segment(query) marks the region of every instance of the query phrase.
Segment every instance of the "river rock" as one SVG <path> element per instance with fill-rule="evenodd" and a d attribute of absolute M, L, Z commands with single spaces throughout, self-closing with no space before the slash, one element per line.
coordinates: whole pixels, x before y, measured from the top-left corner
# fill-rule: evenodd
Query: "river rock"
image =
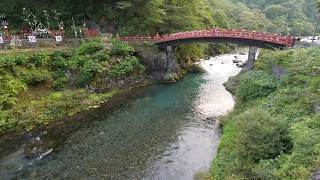
<path fill-rule="evenodd" d="M 31 159 L 35 158 L 36 157 L 41 153 L 43 152 L 43 144 L 44 144 L 42 140 L 38 137 L 34 139 L 32 139 L 30 144 L 26 145 L 25 149 L 24 150 L 24 151 L 26 158 Z"/>
<path fill-rule="evenodd" d="M 205 120 L 206 123 L 214 125 L 216 124 L 217 118 L 215 117 L 207 117 Z"/>
<path fill-rule="evenodd" d="M 315 172 L 312 177 L 312 180 L 320 180 L 320 170 L 316 172 Z"/>
<path fill-rule="evenodd" d="M 237 59 L 235 59 L 231 61 L 235 64 L 237 64 L 241 62 L 241 61 Z"/>
<path fill-rule="evenodd" d="M 239 68 L 244 68 L 244 65 L 242 63 L 238 63 L 235 65 Z"/>
<path fill-rule="evenodd" d="M 192 73 L 204 73 L 207 71 L 198 63 L 192 63 L 194 64 L 190 65 L 188 71 Z"/>
<path fill-rule="evenodd" d="M 175 73 L 166 73 L 164 76 L 163 81 L 168 83 L 173 82 L 177 82 L 175 81 L 179 78 L 177 74 Z"/>
<path fill-rule="evenodd" d="M 26 158 L 29 159 L 41 158 L 45 156 L 46 156 L 52 152 L 53 148 L 52 149 L 53 144 L 50 142 L 46 142 L 41 139 L 39 138 L 41 137 L 36 137 L 31 140 L 31 142 L 24 147 L 24 153 Z"/>
<path fill-rule="evenodd" d="M 228 81 L 223 84 L 227 90 L 233 94 L 235 94 L 237 90 L 240 83 L 240 76 L 231 76 L 233 77 L 229 77 Z"/>

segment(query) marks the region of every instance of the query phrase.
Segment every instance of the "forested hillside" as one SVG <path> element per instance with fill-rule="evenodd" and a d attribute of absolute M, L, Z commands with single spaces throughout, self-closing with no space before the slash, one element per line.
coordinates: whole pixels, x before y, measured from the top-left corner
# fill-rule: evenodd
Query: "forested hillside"
<path fill-rule="evenodd" d="M 153 0 L 147 1 L 143 0 L 127 1 L 112 0 L 104 1 L 92 0 L 88 1 L 76 0 L 67 0 L 63 1 L 59 0 L 47 2 L 48 1 L 36 1 L 28 0 L 23 2 L 17 1 L 5 1 L 0 4 L 0 10 L 4 12 L 8 15 L 8 19 L 12 25 L 21 25 L 26 17 L 22 10 L 24 8 L 29 10 L 44 22 L 47 21 L 42 10 L 48 10 L 48 12 L 52 17 L 59 16 L 64 21 L 68 30 L 72 24 L 72 18 L 73 18 L 76 26 L 82 26 L 85 20 L 89 28 L 96 28 L 104 32 L 112 32 L 122 34 L 145 34 L 166 33 L 186 30 L 206 28 L 212 26 L 214 20 L 210 8 L 205 0 L 190 0 L 186 1 L 180 0 Z M 57 10 L 58 15 L 56 14 L 50 10 Z M 52 18 L 48 21 L 56 21 Z"/>
<path fill-rule="evenodd" d="M 27 0 L 21 1 L 17 0 L 7 1 L 2 0 L 0 3 L 0 21 L 2 17 L 9 22 L 9 30 L 14 33 L 22 31 L 20 28 L 34 26 L 35 22 L 40 22 L 51 29 L 57 29 L 60 22 L 63 22 L 67 36 L 74 37 L 74 30 L 84 28 L 96 29 L 103 33 L 110 33 L 122 35 L 149 35 L 162 34 L 199 29 L 205 29 L 217 27 L 226 28 L 240 28 L 286 34 L 290 33 L 296 35 L 311 35 L 314 30 L 316 14 L 313 0 L 273 0 L 269 1 L 265 0 L 147 0 L 109 0 L 105 1 L 91 0 L 86 1 L 80 0 L 55 0 L 49 2 L 45 0 Z M 209 52 L 210 56 L 219 53 L 224 52 L 227 48 L 223 46 L 210 46 L 202 44 L 194 44 L 190 45 L 185 45 L 178 48 L 178 57 L 180 61 L 189 62 L 203 57 L 205 52 Z"/>
<path fill-rule="evenodd" d="M 268 31 L 286 34 L 291 33 L 298 35 L 307 35 L 311 34 L 314 28 L 315 20 L 317 14 L 314 7 L 314 0 L 186 0 L 151 0 L 147 1 L 143 0 L 125 0 L 121 1 L 117 0 L 100 1 L 96 0 L 85 1 L 79 0 L 57 0 L 48 2 L 44 0 L 26 0 L 24 1 L 15 0 L 11 1 L 0 1 L 0 13 L 8 16 L 8 20 L 11 24 L 13 29 L 23 25 L 27 18 L 28 14 L 34 15 L 44 23 L 49 20 L 52 27 L 57 25 L 53 22 L 59 19 L 64 21 L 66 25 L 66 29 L 71 29 L 72 21 L 73 17 L 76 26 L 82 26 L 85 21 L 87 26 L 92 28 L 96 28 L 104 32 L 110 32 L 122 34 L 144 34 L 167 33 L 195 29 L 207 28 L 216 26 L 221 27 L 234 27 Z"/>
<path fill-rule="evenodd" d="M 313 0 L 230 0 L 237 4 L 235 6 L 241 7 L 242 2 L 248 7 L 258 14 L 262 14 L 272 23 L 268 26 L 267 30 L 276 32 L 280 32 L 285 34 L 290 33 L 297 35 L 304 35 L 311 34 L 314 28 L 312 23 L 315 21 L 317 13 L 314 7 L 315 1 Z"/>

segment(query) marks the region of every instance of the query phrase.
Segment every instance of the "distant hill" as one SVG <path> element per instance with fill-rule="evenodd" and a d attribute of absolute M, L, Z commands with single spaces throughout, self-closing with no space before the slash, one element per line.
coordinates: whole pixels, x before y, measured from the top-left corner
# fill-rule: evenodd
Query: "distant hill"
<path fill-rule="evenodd" d="M 317 14 L 316 10 L 314 6 L 314 0 L 221 0 L 224 2 L 214 0 L 210 0 L 212 4 L 224 10 L 226 14 L 229 18 L 231 22 L 231 27 L 242 27 L 250 29 L 263 30 L 285 34 L 290 33 L 296 35 L 310 35 L 313 33 L 315 24 L 317 18 Z"/>

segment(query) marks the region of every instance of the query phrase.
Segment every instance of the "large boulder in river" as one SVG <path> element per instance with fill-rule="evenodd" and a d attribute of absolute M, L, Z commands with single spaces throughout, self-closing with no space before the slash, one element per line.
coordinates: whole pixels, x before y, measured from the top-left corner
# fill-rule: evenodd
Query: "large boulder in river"
<path fill-rule="evenodd" d="M 238 76 L 233 76 L 229 77 L 228 81 L 223 84 L 227 90 L 233 94 L 236 94 L 236 92 L 240 83 L 240 75 L 236 75 Z"/>
<path fill-rule="evenodd" d="M 192 73 L 204 73 L 207 71 L 199 64 L 201 63 L 195 63 L 191 64 L 188 68 L 188 71 Z"/>

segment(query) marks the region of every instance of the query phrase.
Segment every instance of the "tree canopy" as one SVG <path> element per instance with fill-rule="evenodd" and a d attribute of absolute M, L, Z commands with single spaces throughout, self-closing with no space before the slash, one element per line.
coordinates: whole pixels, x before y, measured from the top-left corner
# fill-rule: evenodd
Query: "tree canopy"
<path fill-rule="evenodd" d="M 313 0 L 208 0 L 106 0 L 104 1 L 92 0 L 85 1 L 81 0 L 55 0 L 51 1 L 43 0 L 26 0 L 22 1 L 18 0 L 4 0 L 0 2 L 0 14 L 5 14 L 12 28 L 17 28 L 23 26 L 26 16 L 23 12 L 24 8 L 29 10 L 46 25 L 45 21 L 52 21 L 52 26 L 58 23 L 54 22 L 57 18 L 48 18 L 59 16 L 65 23 L 67 29 L 71 29 L 72 17 L 76 25 L 80 26 L 85 22 L 88 27 L 98 29 L 104 32 L 109 32 L 123 34 L 145 34 L 166 33 L 188 30 L 213 27 L 236 28 L 244 28 L 254 30 L 262 30 L 266 31 L 286 34 L 291 33 L 297 35 L 308 35 L 312 33 L 314 26 L 317 13 Z M 50 15 L 47 19 L 44 10 Z"/>

